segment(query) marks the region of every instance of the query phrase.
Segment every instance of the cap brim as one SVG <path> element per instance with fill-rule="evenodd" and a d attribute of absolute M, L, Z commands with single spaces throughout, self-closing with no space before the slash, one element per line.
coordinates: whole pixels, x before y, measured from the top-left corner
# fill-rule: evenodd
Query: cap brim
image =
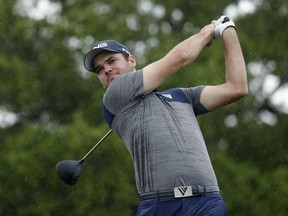
<path fill-rule="evenodd" d="M 91 72 L 94 72 L 93 59 L 94 61 L 95 56 L 104 51 L 106 50 L 104 49 L 99 48 L 97 49 L 93 49 L 89 51 L 86 55 L 84 59 L 84 65 L 87 70 Z"/>
<path fill-rule="evenodd" d="M 120 51 L 118 51 L 112 50 L 108 48 L 96 48 L 98 49 L 93 49 L 89 51 L 86 55 L 84 59 L 84 65 L 87 70 L 91 72 L 95 72 L 94 70 L 93 61 L 96 56 L 97 55 L 102 52 L 105 51 L 115 52 L 116 53 Z"/>

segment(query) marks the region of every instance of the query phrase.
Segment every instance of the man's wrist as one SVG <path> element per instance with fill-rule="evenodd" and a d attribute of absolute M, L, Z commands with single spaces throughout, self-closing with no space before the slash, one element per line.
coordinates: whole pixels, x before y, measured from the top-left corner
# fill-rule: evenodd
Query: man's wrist
<path fill-rule="evenodd" d="M 222 34 L 222 38 L 227 36 L 228 34 L 230 36 L 237 35 L 237 31 L 235 27 L 234 26 L 230 26 L 228 27 L 224 30 Z"/>

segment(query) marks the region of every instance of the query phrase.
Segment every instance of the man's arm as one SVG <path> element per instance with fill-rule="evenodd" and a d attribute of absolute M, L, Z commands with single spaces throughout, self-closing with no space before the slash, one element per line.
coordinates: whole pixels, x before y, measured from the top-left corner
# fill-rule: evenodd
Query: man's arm
<path fill-rule="evenodd" d="M 222 37 L 224 52 L 226 63 L 226 81 L 224 84 L 216 86 L 209 86 L 205 87 L 202 93 L 200 98 L 200 102 L 204 105 L 206 109 L 210 110 L 210 111 L 239 100 L 248 94 L 248 87 L 247 80 L 246 67 L 244 59 L 240 45 L 235 28 L 229 27 L 223 32 Z"/>
<path fill-rule="evenodd" d="M 211 24 L 206 26 L 198 33 L 190 37 L 177 45 L 165 56 L 161 59 L 155 62 L 150 64 L 143 69 L 144 91 L 146 93 L 153 91 L 155 89 L 167 79 L 175 73 L 182 67 L 193 62 L 200 53 L 205 46 L 209 46 L 213 41 L 214 37 L 214 26 L 215 25 Z"/>

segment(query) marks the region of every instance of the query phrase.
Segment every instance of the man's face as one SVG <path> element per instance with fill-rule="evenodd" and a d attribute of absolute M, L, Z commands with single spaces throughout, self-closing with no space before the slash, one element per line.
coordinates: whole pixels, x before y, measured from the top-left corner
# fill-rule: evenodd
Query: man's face
<path fill-rule="evenodd" d="M 120 75 L 129 72 L 135 71 L 136 65 L 136 61 L 134 56 L 130 56 L 129 55 L 128 60 L 120 53 L 115 53 L 106 51 L 99 54 L 94 58 L 93 65 L 95 69 L 95 72 L 97 76 L 102 84 L 104 88 L 108 87 L 111 82 Z"/>

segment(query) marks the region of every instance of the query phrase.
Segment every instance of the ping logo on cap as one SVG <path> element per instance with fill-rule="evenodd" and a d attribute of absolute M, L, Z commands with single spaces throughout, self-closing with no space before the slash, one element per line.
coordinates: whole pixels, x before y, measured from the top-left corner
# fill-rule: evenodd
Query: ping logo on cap
<path fill-rule="evenodd" d="M 107 47 L 109 45 L 106 43 L 102 43 L 98 44 L 92 48 L 94 49 Z"/>

